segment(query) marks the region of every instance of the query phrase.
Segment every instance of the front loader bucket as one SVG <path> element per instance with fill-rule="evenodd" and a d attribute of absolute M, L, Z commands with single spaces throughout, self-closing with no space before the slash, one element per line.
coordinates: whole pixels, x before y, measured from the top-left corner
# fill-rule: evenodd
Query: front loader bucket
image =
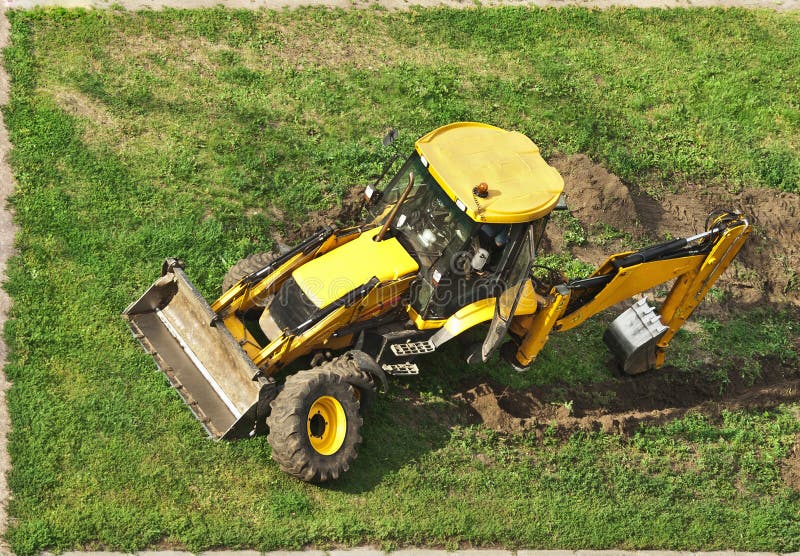
<path fill-rule="evenodd" d="M 177 261 L 169 258 L 164 266 L 163 275 L 135 302 L 124 311 L 123 315 L 134 335 L 154 360 L 213 439 L 229 439 L 248 436 L 256 423 L 261 383 L 255 379 L 258 370 L 224 325 L 215 321 L 216 315 L 191 283 Z"/>

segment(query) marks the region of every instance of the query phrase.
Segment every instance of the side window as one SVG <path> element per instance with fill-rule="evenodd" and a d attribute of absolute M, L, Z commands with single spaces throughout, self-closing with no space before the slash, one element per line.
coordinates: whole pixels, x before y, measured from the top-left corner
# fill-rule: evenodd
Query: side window
<path fill-rule="evenodd" d="M 421 161 L 418 154 L 414 153 L 410 157 L 404 164 L 400 170 L 391 180 L 384 190 L 380 191 L 379 195 L 374 203 L 368 205 L 368 210 L 373 217 L 379 219 L 387 214 L 387 207 L 396 203 L 407 185 L 410 171 L 413 171 L 416 177 L 414 189 L 411 194 L 412 198 L 424 183 L 426 179 L 420 179 L 427 174 L 427 170 Z"/>

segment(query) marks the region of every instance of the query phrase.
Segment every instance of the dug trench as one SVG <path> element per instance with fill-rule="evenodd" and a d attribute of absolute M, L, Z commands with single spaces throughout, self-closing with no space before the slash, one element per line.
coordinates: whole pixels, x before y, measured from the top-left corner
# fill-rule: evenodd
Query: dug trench
<path fill-rule="evenodd" d="M 622 182 L 619 178 L 584 155 L 554 156 L 549 162 L 563 174 L 570 216 L 549 222 L 543 248 L 554 253 L 567 251 L 585 263 L 597 266 L 611 253 L 630 250 L 675 237 L 685 237 L 704 230 L 708 213 L 715 208 L 737 209 L 746 214 L 755 227 L 743 250 L 717 283 L 714 298 L 703 301 L 694 316 L 724 319 L 729 315 L 757 308 L 779 311 L 800 322 L 800 195 L 764 189 L 747 188 L 736 191 L 720 185 L 687 184 L 675 191 L 661 192 L 657 198 Z M 470 380 L 448 394 L 468 412 L 467 419 L 503 433 L 550 434 L 566 437 L 578 431 L 598 431 L 629 436 L 643 425 L 660 425 L 695 411 L 715 419 L 725 410 L 749 409 L 762 410 L 797 401 L 800 394 L 800 338 L 794 338 L 792 352 L 783 357 L 763 357 L 756 362 L 761 371 L 756 378 L 746 378 L 729 360 L 724 371 L 708 358 L 690 373 L 671 366 L 636 376 L 627 376 L 612 368 L 612 379 L 592 384 L 552 384 L 515 390 L 469 372 Z M 340 205 L 293 230 L 284 238 L 275 239 L 291 242 L 309 234 L 324 223 L 349 224 L 358 219 L 361 203 L 360 188 L 353 188 Z M 800 491 L 800 438 L 782 467 L 785 483 Z M 663 300 L 663 292 L 647 293 L 657 303 Z M 580 228 L 575 241 L 576 222 Z"/>

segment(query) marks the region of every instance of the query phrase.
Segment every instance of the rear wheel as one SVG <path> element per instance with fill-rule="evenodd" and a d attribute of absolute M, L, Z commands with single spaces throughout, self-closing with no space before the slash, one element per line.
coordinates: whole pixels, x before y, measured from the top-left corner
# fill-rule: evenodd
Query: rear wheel
<path fill-rule="evenodd" d="M 224 276 L 222 284 L 222 289 L 223 293 L 230 289 L 244 277 L 265 267 L 277 259 L 278 255 L 268 252 L 263 252 L 251 255 L 240 260 L 232 266 Z"/>
<path fill-rule="evenodd" d="M 285 472 L 301 480 L 312 482 L 322 482 L 337 478 L 346 471 L 357 456 L 357 449 L 361 442 L 360 429 L 363 422 L 359 414 L 359 404 L 355 390 L 344 378 L 326 365 L 320 368 L 301 372 L 287 378 L 284 388 L 271 404 L 271 413 L 267 420 L 269 431 L 268 439 L 273 451 L 273 457 Z"/>

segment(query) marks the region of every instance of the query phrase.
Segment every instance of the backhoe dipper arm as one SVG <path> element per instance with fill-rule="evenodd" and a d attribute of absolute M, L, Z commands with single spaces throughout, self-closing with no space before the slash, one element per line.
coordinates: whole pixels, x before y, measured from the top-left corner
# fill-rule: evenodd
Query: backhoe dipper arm
<path fill-rule="evenodd" d="M 574 327 L 603 310 L 634 295 L 648 290 L 672 279 L 676 280 L 660 311 L 660 321 L 667 329 L 656 344 L 655 367 L 660 367 L 664 361 L 664 351 L 675 334 L 697 306 L 719 276 L 730 264 L 751 231 L 751 225 L 739 212 L 713 212 L 708 231 L 686 238 L 682 238 L 646 248 L 640 251 L 615 254 L 602 264 L 592 276 L 556 286 L 551 291 L 548 305 L 541 307 L 535 316 L 517 318 L 512 329 L 520 338 L 515 364 L 522 367 L 528 366 L 545 344 L 551 330 L 563 331 Z"/>
<path fill-rule="evenodd" d="M 661 308 L 661 322 L 670 329 L 657 342 L 656 357 L 656 369 L 664 364 L 665 350 L 674 336 L 708 292 L 718 278 L 730 264 L 743 245 L 752 228 L 745 218 L 731 222 L 731 224 L 714 243 L 710 252 L 701 266 L 683 275 L 677 280 Z"/>

